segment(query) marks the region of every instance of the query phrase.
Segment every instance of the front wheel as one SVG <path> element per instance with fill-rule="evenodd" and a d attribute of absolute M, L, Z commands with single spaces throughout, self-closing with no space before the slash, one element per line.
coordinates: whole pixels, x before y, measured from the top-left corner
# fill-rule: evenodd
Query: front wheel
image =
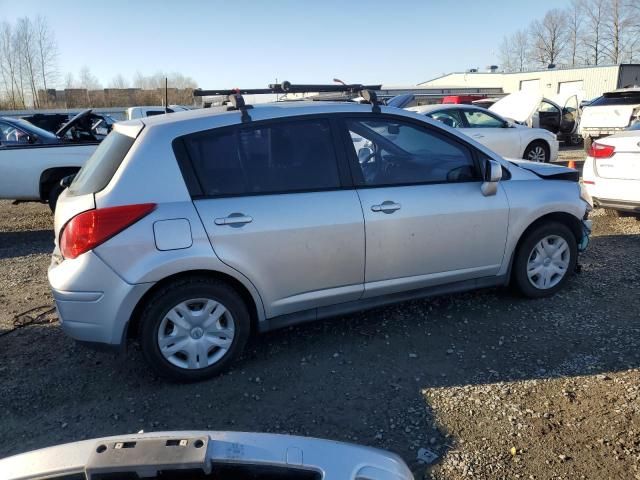
<path fill-rule="evenodd" d="M 250 318 L 246 305 L 236 291 L 228 285 L 215 279 L 195 278 L 175 282 L 156 292 L 149 300 L 141 318 L 141 345 L 143 353 L 150 366 L 160 375 L 178 381 L 199 381 L 222 373 L 243 350 L 250 332 Z"/>
<path fill-rule="evenodd" d="M 555 222 L 550 222 L 539 226 L 529 232 L 517 250 L 513 268 L 513 281 L 518 290 L 527 297 L 536 298 L 550 296 L 563 287 L 571 273 L 575 270 L 577 259 L 577 244 L 576 239 L 572 232 L 566 225 Z"/>
<path fill-rule="evenodd" d="M 523 157 L 526 160 L 544 163 L 550 162 L 550 151 L 548 146 L 545 142 L 541 141 L 535 141 L 528 145 L 524 152 Z"/>

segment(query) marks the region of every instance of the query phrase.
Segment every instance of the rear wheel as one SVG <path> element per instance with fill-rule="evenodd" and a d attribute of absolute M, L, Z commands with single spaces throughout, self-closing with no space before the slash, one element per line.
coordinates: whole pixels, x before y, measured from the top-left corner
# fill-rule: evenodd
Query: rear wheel
<path fill-rule="evenodd" d="M 523 157 L 526 160 L 544 163 L 550 162 L 550 153 L 548 145 L 542 141 L 535 141 L 528 145 L 524 152 Z"/>
<path fill-rule="evenodd" d="M 214 279 L 196 278 L 182 280 L 171 284 L 155 293 L 149 300 L 141 318 L 141 344 L 143 353 L 150 366 L 160 375 L 177 381 L 199 381 L 222 373 L 243 350 L 250 332 L 250 317 L 246 306 L 240 296 L 229 285 Z"/>
<path fill-rule="evenodd" d="M 591 148 L 593 141 L 592 137 L 588 137 L 584 138 L 584 144 L 583 142 L 584 150 L 587 154 Z"/>
<path fill-rule="evenodd" d="M 550 296 L 563 287 L 569 276 L 575 269 L 577 261 L 577 244 L 576 239 L 571 230 L 563 224 L 555 222 L 550 222 L 541 225 L 530 231 L 519 247 L 515 259 L 513 269 L 513 281 L 520 292 L 527 297 L 536 298 Z"/>

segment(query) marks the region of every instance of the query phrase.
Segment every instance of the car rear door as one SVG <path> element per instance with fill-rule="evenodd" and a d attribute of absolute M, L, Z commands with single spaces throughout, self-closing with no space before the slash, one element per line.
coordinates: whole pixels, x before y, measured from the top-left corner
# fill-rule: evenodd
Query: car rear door
<path fill-rule="evenodd" d="M 208 234 L 215 253 L 222 261 L 248 278 L 259 291 L 268 317 L 280 315 L 360 298 L 364 287 L 364 220 L 357 194 L 349 182 L 348 167 L 345 162 L 343 149 L 336 149 L 336 131 L 327 117 L 300 117 L 239 125 L 197 133 L 183 138 L 184 146 L 203 191 L 194 202 Z"/>
<path fill-rule="evenodd" d="M 365 297 L 496 275 L 503 261 L 509 211 L 506 195 L 500 186 L 495 196 L 483 196 L 480 186 L 482 176 L 477 154 L 469 145 L 439 129 L 400 117 L 385 114 L 343 118 L 345 144 L 365 216 L 366 255 Z M 361 137 L 369 140 L 373 154 L 368 160 L 359 155 L 351 139 Z"/>
<path fill-rule="evenodd" d="M 521 158 L 521 142 L 520 135 L 517 128 L 510 128 L 507 122 L 491 113 L 476 109 L 461 109 L 464 125 L 460 131 L 504 157 L 515 158 Z"/>

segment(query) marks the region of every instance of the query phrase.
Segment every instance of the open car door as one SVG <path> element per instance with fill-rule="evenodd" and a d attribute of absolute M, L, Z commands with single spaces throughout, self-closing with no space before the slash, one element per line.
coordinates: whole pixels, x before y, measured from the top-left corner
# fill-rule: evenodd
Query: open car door
<path fill-rule="evenodd" d="M 579 103 L 577 95 L 571 95 L 565 102 L 562 111 L 562 117 L 560 127 L 560 132 L 566 135 L 571 135 L 577 132 L 580 115 Z"/>

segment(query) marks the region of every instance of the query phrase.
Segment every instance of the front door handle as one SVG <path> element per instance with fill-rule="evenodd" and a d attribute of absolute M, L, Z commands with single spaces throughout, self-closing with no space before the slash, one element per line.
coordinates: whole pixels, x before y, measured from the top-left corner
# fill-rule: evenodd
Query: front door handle
<path fill-rule="evenodd" d="M 370 207 L 373 212 L 381 212 L 385 213 L 390 214 L 401 208 L 401 205 L 392 201 L 385 201 L 378 205 L 374 205 Z"/>
<path fill-rule="evenodd" d="M 484 135 L 480 134 L 475 134 L 471 136 L 474 138 L 484 138 Z"/>
<path fill-rule="evenodd" d="M 252 222 L 253 218 L 240 213 L 231 213 L 228 217 L 220 218 L 216 218 L 213 222 L 217 225 L 226 225 L 234 227 L 239 227 L 245 224 Z"/>

